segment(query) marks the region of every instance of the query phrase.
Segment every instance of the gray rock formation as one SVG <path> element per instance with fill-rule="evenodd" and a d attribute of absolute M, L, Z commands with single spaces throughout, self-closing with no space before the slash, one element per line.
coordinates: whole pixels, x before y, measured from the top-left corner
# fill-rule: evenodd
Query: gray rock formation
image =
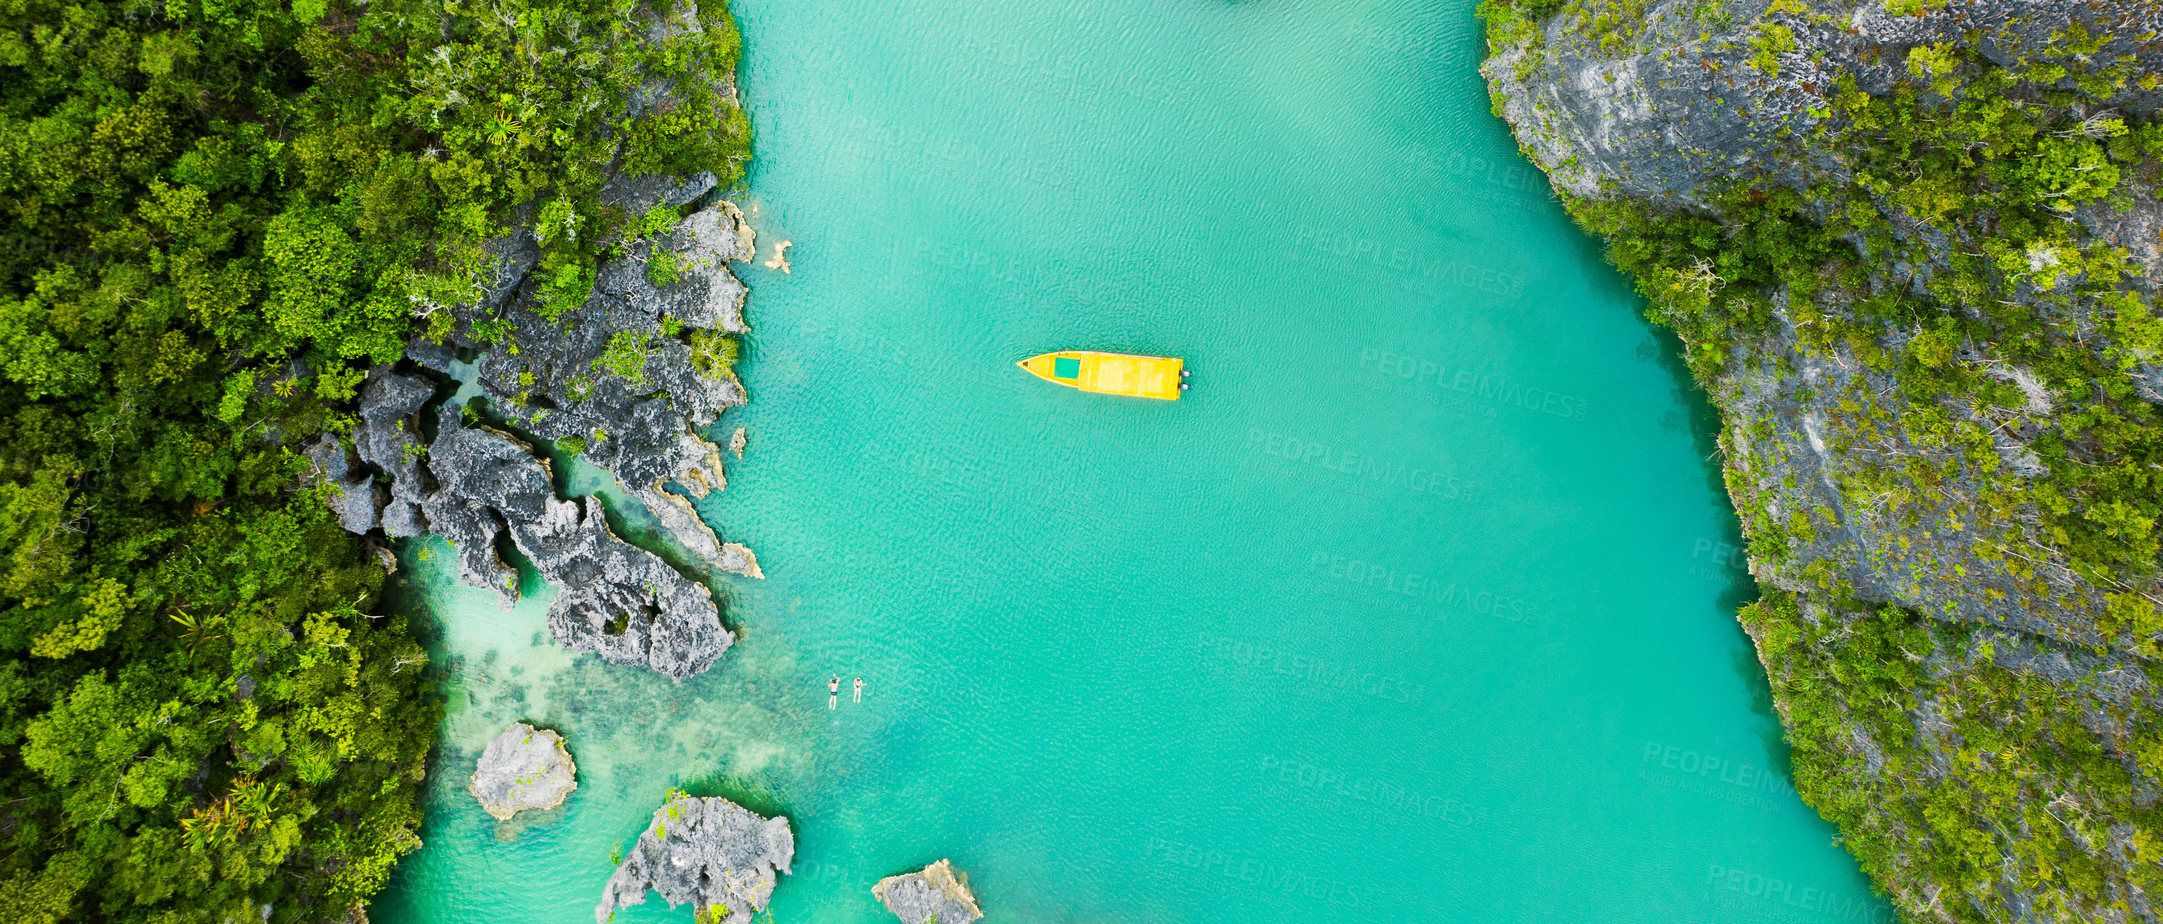
<path fill-rule="evenodd" d="M 732 205 L 720 203 L 696 212 L 659 240 L 630 244 L 628 255 L 601 263 L 590 298 L 552 318 L 544 312 L 537 279 L 529 278 L 540 251 L 530 234 L 520 231 L 492 243 L 498 273 L 486 292 L 499 296 L 452 309 L 456 320 L 449 346 L 479 352 L 478 383 L 490 400 L 490 412 L 538 438 L 582 441 L 584 455 L 636 489 L 675 480 L 702 494 L 699 484 L 720 482 L 718 449 L 698 434 L 725 409 L 742 405 L 747 397 L 732 371 L 702 358 L 693 350 L 707 337 L 744 330 L 741 315 L 744 289 L 725 265 L 725 258 L 746 246 L 735 230 L 740 220 Z M 658 204 L 680 206 L 711 191 L 687 184 L 663 195 Z M 438 346 L 408 352 L 417 362 L 440 363 L 445 353 Z M 672 276 L 652 270 L 657 260 L 675 264 Z M 475 332 L 476 322 L 491 325 L 488 337 Z"/>
<path fill-rule="evenodd" d="M 672 907 L 689 902 L 701 924 L 749 924 L 755 913 L 766 908 L 777 882 L 777 873 L 789 873 L 795 845 L 786 817 L 763 818 L 722 797 L 697 798 L 678 794 L 656 812 L 651 823 L 607 883 L 594 917 L 599 924 L 606 924 L 618 909 L 644 903 L 648 890 L 659 892 Z"/>
<path fill-rule="evenodd" d="M 520 231 L 491 243 L 498 274 L 479 302 L 452 309 L 457 320 L 449 344 L 415 343 L 408 351 L 409 359 L 445 372 L 457 348 L 478 352 L 477 381 L 491 412 L 525 433 L 577 447 L 590 462 L 610 470 L 696 558 L 725 570 L 744 557 L 729 552 L 684 498 L 669 490 L 671 482 L 696 499 L 727 485 L 721 449 L 700 434 L 724 411 L 747 400 L 732 371 L 703 356 L 711 337 L 743 331 L 744 288 L 725 263 L 751 254 L 750 231 L 735 205 L 721 201 L 693 213 L 657 240 L 631 244 L 627 256 L 602 263 L 591 295 L 584 304 L 552 319 L 545 314 L 532 273 L 540 250 L 530 234 Z M 681 206 L 711 192 L 697 182 L 671 183 L 620 177 L 604 190 L 603 199 L 632 206 Z M 488 338 L 476 334 L 475 323 L 505 326 Z M 507 336 L 517 349 L 493 349 L 495 336 Z M 658 262 L 669 263 L 674 279 L 651 269 Z"/>
<path fill-rule="evenodd" d="M 498 820 L 505 822 L 521 811 L 554 809 L 562 804 L 577 787 L 575 765 L 559 733 L 518 722 L 487 744 L 468 787 L 485 811 Z"/>
<path fill-rule="evenodd" d="M 941 859 L 918 872 L 881 879 L 872 889 L 873 895 L 905 924 L 970 924 L 983 916 L 975 898 L 966 885 L 966 874 L 957 874 L 947 859 Z"/>
<path fill-rule="evenodd" d="M 1882 2 L 1839 0 L 1781 3 L 1771 0 L 1658 0 L 1624 22 L 1595 28 L 1568 13 L 1548 18 L 1537 41 L 1498 46 L 1482 69 L 1495 92 L 1498 109 L 1557 187 L 1583 197 L 1616 193 L 1705 207 L 1737 175 L 1777 174 L 1806 182 L 1854 168 L 1836 147 L 1798 143 L 1835 118 L 1833 103 L 1844 77 L 1862 92 L 1880 96 L 1909 74 L 1908 51 L 1916 47 L 1984 35 L 1984 54 L 2001 67 L 2044 54 L 2072 57 L 2059 39 L 2076 20 L 2105 40 L 2087 57 L 2102 62 L 2129 56 L 2154 73 L 2154 37 L 2163 27 L 2163 6 L 2141 0 L 1966 0 L 1903 4 L 1898 13 Z M 2129 81 L 2098 102 L 2099 107 L 2152 117 L 2163 104 L 2163 93 Z"/>
<path fill-rule="evenodd" d="M 390 477 L 390 486 L 378 521 L 390 538 L 411 538 L 425 533 L 427 526 L 420 510 L 425 499 L 435 488 L 421 460 L 424 448 L 419 438 L 420 410 L 434 395 L 436 388 L 424 379 L 390 373 L 378 373 L 365 384 L 359 407 L 360 421 L 354 432 L 355 449 L 361 460 Z"/>
<path fill-rule="evenodd" d="M 352 434 L 352 448 L 328 433 L 318 437 L 302 450 L 314 464 L 320 477 L 337 489 L 331 504 L 344 529 L 363 534 L 380 527 L 392 538 L 407 538 L 423 534 L 427 527 L 421 513 L 422 501 L 435 488 L 421 461 L 424 449 L 418 437 L 421 410 L 435 394 L 435 387 L 428 381 L 379 369 L 365 382 L 357 410 L 358 422 Z"/>
<path fill-rule="evenodd" d="M 498 539 L 506 539 L 558 591 L 547 616 L 552 636 L 570 649 L 595 653 L 612 663 L 647 666 L 679 681 L 708 669 L 734 642 L 711 594 L 656 555 L 617 538 L 595 499 L 558 499 L 548 463 L 529 443 L 496 428 L 466 426 L 456 415 L 444 415 L 424 455 L 406 427 L 433 389 L 415 378 L 386 374 L 369 387 L 355 441 L 362 453 L 392 477 L 388 489 L 365 474 L 336 440 L 319 440 L 307 450 L 324 477 L 340 489 L 332 503 L 344 526 L 359 533 L 378 525 L 403 536 L 433 531 L 457 551 L 462 581 L 494 592 L 506 609 L 520 598 L 517 571 L 499 555 Z M 675 529 L 707 540 L 703 556 L 719 568 L 733 565 L 738 558 L 712 536 L 688 506 L 658 505 L 676 516 Z"/>
<path fill-rule="evenodd" d="M 746 577 L 757 578 L 764 577 L 755 555 L 749 547 L 739 543 L 725 543 L 720 550 L 720 555 L 715 565 L 723 570 Z"/>
<path fill-rule="evenodd" d="M 495 588 L 508 604 L 517 598 L 515 572 L 496 555 L 495 539 L 503 534 L 558 591 L 547 616 L 552 635 L 568 648 L 595 653 L 615 664 L 642 664 L 679 680 L 706 670 L 733 643 L 709 592 L 652 554 L 614 536 L 595 500 L 558 500 L 545 463 L 534 455 L 532 447 L 505 433 L 446 420 L 430 451 L 430 468 L 440 474 L 441 489 L 430 498 L 426 516 L 437 533 L 452 541 L 460 554 L 461 577 L 476 586 Z"/>
<path fill-rule="evenodd" d="M 324 433 L 303 447 L 303 453 L 314 465 L 318 477 L 333 489 L 329 503 L 341 526 L 352 533 L 365 534 L 379 526 L 382 509 L 387 500 L 387 494 L 353 458 L 352 452 L 334 435 Z"/>

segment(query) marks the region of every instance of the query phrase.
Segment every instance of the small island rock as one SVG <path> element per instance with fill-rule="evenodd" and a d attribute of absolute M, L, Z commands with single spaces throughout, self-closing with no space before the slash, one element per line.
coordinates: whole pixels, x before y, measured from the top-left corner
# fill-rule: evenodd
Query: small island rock
<path fill-rule="evenodd" d="M 970 924 L 984 916 L 966 884 L 966 874 L 956 874 L 948 860 L 942 859 L 917 872 L 883 879 L 872 888 L 873 894 L 905 924 Z"/>
<path fill-rule="evenodd" d="M 596 922 L 606 924 L 618 909 L 644 903 L 648 889 L 659 892 L 672 907 L 690 901 L 700 924 L 748 924 L 756 913 L 766 908 L 780 873 L 789 873 L 795 847 L 786 816 L 764 818 L 724 798 L 677 795 L 655 812 L 652 822 L 610 879 L 595 913 Z"/>
<path fill-rule="evenodd" d="M 552 809 L 561 805 L 576 787 L 574 764 L 561 735 L 553 730 L 539 729 L 518 722 L 487 744 L 468 789 L 492 817 L 504 822 L 520 811 Z"/>

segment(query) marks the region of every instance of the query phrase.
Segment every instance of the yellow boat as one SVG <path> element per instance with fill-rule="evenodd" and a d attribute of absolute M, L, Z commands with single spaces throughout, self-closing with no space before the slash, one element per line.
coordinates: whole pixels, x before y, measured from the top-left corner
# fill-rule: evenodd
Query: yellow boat
<path fill-rule="evenodd" d="M 1094 393 L 1177 401 L 1186 386 L 1182 359 L 1089 351 L 1062 351 L 1037 355 L 1016 364 L 1044 380 Z"/>

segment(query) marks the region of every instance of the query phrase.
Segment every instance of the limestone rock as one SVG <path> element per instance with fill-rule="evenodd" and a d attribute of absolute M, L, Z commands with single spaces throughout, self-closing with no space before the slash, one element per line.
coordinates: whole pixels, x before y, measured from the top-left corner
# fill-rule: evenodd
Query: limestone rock
<path fill-rule="evenodd" d="M 743 458 L 747 438 L 745 428 L 737 427 L 731 437 L 729 443 L 729 449 L 739 461 Z"/>
<path fill-rule="evenodd" d="M 658 520 L 661 526 L 698 559 L 709 564 L 718 565 L 722 554 L 721 545 L 715 533 L 700 519 L 690 501 L 681 496 L 669 492 L 658 486 L 645 489 L 639 489 L 632 492 Z"/>
<path fill-rule="evenodd" d="M 707 669 L 735 640 L 722 626 L 712 595 L 653 554 L 615 537 L 594 500 L 557 500 L 545 462 L 533 455 L 531 447 L 509 435 L 488 428 L 470 428 L 446 418 L 431 451 L 434 469 L 441 473 L 441 489 L 431 500 L 429 520 L 460 548 L 462 576 L 477 586 L 498 588 L 507 605 L 517 599 L 515 576 L 494 552 L 495 537 L 504 534 L 558 592 L 547 616 L 556 641 L 574 650 L 594 652 L 612 663 L 645 665 L 680 681 Z"/>
<path fill-rule="evenodd" d="M 657 286 L 647 274 L 651 244 L 638 244 L 630 255 L 601 264 L 589 300 L 551 320 L 540 311 L 538 280 L 528 277 L 499 313 L 483 314 L 476 308 L 459 308 L 450 341 L 459 348 L 479 351 L 477 383 L 489 399 L 490 412 L 534 436 L 552 440 L 575 438 L 585 443 L 585 456 L 631 485 L 650 484 L 699 464 L 713 450 L 695 434 L 725 410 L 746 403 L 742 386 L 727 369 L 706 370 L 695 364 L 686 339 L 709 325 L 740 329 L 741 286 L 724 266 L 692 260 L 675 280 Z M 473 332 L 472 324 L 492 317 L 505 324 L 517 350 L 496 348 Z"/>
<path fill-rule="evenodd" d="M 1761 203 L 1792 194 L 1795 219 L 1844 236 L 1850 249 L 1822 285 L 1708 280 L 1764 305 L 1765 314 L 1711 336 L 1682 325 L 1694 373 L 1724 420 L 1718 443 L 1727 487 L 1751 542 L 1751 575 L 1792 610 L 1745 614 L 1782 715 L 1819 785 L 1804 796 L 1845 827 L 1862 824 L 1865 863 L 1909 920 L 2163 920 L 2156 905 L 2136 899 L 2154 865 L 2128 849 L 2127 809 L 2154 803 L 2154 773 L 2130 787 L 2094 782 L 2081 754 L 2117 754 L 2163 697 L 2138 663 L 2153 663 L 2156 635 L 2126 632 L 2111 598 L 2132 589 L 2155 600 L 2154 570 L 2141 561 L 2139 585 L 2079 565 L 2040 490 L 2067 463 L 2101 470 L 2139 458 L 2121 446 L 2067 446 L 2061 421 L 2134 396 L 2163 404 L 2151 357 L 2112 356 L 2113 307 L 2062 293 L 2047 271 L 2074 251 L 2037 246 L 1968 165 L 1935 173 L 1947 121 L 2099 141 L 2121 120 L 2152 123 L 2163 111 L 2153 76 L 2163 72 L 2163 7 L 2151 0 L 1986 0 L 1897 4 L 1874 0 L 1655 0 L 1629 8 L 1625 28 L 1587 27 L 1625 4 L 1573 4 L 1498 41 L 1482 71 L 1524 151 L 1572 198 L 1737 223 L 1737 192 Z M 2110 196 L 2054 210 L 2052 238 L 2122 255 L 2135 271 L 2088 281 L 2155 305 L 2163 276 L 2163 208 L 2152 166 L 2126 170 Z M 2018 773 L 1986 771 L 2006 790 L 1935 800 L 1926 825 L 1902 805 L 1907 793 L 1963 794 L 1973 754 L 2014 716 L 2033 727 L 2064 729 L 2065 740 L 2023 755 Z M 1950 365 L 1993 385 L 1918 389 L 1878 357 L 1907 355 L 1922 330 L 1909 317 L 1963 317 Z M 1882 657 L 1861 646 L 1886 603 L 1916 615 L 1898 655 L 1916 666 L 1895 710 L 1839 665 Z M 2087 352 L 2123 365 L 2131 395 L 2038 373 L 2033 357 Z M 1999 862 L 1954 873 L 1941 864 L 1942 829 L 1979 832 Z M 1930 413 L 1988 440 L 1941 445 L 1906 422 Z M 1980 284 L 1968 259 L 1992 252 L 2037 275 Z M 1919 176 L 1959 191 L 1954 209 L 1921 208 L 1912 194 Z M 1890 124 L 1857 124 L 1858 97 L 1900 102 Z M 1897 159 L 1869 141 L 1881 132 L 1927 139 Z M 1874 298 L 1914 300 L 1915 315 L 1873 315 Z M 1942 89 L 1931 78 L 1930 50 L 1954 55 Z M 2094 60 L 2148 80 L 2082 77 Z M 2066 851 L 2032 860 L 2024 846 L 2046 841 Z M 2067 804 L 2100 823 L 2060 818 Z M 1692 268 L 1675 258 L 1663 268 L 1687 278 Z"/>
<path fill-rule="evenodd" d="M 499 821 L 508 820 L 519 811 L 552 809 L 561 805 L 576 787 L 575 765 L 559 733 L 518 722 L 487 744 L 468 788 L 487 812 Z"/>
<path fill-rule="evenodd" d="M 749 547 L 740 543 L 727 543 L 722 546 L 717 564 L 722 570 L 743 576 L 762 579 L 764 575 L 758 564 L 754 553 Z"/>
<path fill-rule="evenodd" d="M 321 434 L 303 448 L 303 453 L 314 465 L 317 477 L 335 489 L 328 503 L 342 528 L 357 534 L 365 534 L 380 525 L 380 514 L 388 495 L 351 457 L 351 453 L 339 439 L 330 434 Z"/>
<path fill-rule="evenodd" d="M 1634 40 L 1618 50 L 1572 15 L 1549 17 L 1539 42 L 1498 48 L 1482 69 L 1525 150 L 1561 188 L 1580 196 L 1603 197 L 1614 193 L 1703 208 L 1711 206 L 1728 180 L 1748 175 L 1788 175 L 1809 181 L 1848 170 L 1837 148 L 1799 142 L 1836 117 L 1833 100 L 1846 76 L 1863 92 L 1879 95 L 1908 74 L 1905 59 L 1909 48 L 1986 33 L 1998 64 L 2041 53 L 2077 22 L 2104 39 L 2090 58 L 2131 62 L 2135 73 L 2153 73 L 2160 57 L 2149 39 L 2163 23 L 2155 4 L 2141 0 L 1967 0 L 1896 11 L 1876 0 L 1816 0 L 1771 10 L 1756 0 L 1657 0 L 1638 13 Z M 2163 110 L 2163 96 L 2127 81 L 2104 104 L 2145 117 Z M 1759 23 L 1779 24 L 1794 38 L 1767 68 L 1755 63 Z"/>
<path fill-rule="evenodd" d="M 708 442 L 687 434 L 679 439 L 697 441 L 698 447 L 703 447 L 705 454 L 676 472 L 675 479 L 695 497 L 705 497 L 709 492 L 723 490 L 728 484 L 720 452 Z"/>
<path fill-rule="evenodd" d="M 984 916 L 966 884 L 966 874 L 956 873 L 947 859 L 942 859 L 917 872 L 885 878 L 872 888 L 873 895 L 905 924 L 969 924 Z"/>
<path fill-rule="evenodd" d="M 702 172 L 686 178 L 654 174 L 625 174 L 618 172 L 606 181 L 599 195 L 601 204 L 619 209 L 630 219 L 635 220 L 655 207 L 678 207 L 694 202 L 714 189 L 718 179 L 710 172 Z"/>
<path fill-rule="evenodd" d="M 388 495 L 381 509 L 380 524 L 390 538 L 411 538 L 428 531 L 422 507 L 435 485 L 421 461 L 423 446 L 419 439 L 419 412 L 435 394 L 434 384 L 420 378 L 378 371 L 364 387 L 358 410 L 360 421 L 355 430 L 355 447 L 360 459 L 389 477 Z"/>
<path fill-rule="evenodd" d="M 644 903 L 648 890 L 658 892 L 673 906 L 692 902 L 698 921 L 722 924 L 749 924 L 755 913 L 766 908 L 777 882 L 777 873 L 789 873 L 795 847 L 786 817 L 763 818 L 724 798 L 678 795 L 656 811 L 650 825 L 609 880 L 595 912 L 596 922 L 606 924 L 618 909 Z"/>
<path fill-rule="evenodd" d="M 510 536 L 559 591 L 547 617 L 552 635 L 569 649 L 594 652 L 612 663 L 644 665 L 679 681 L 705 671 L 735 642 L 732 634 L 722 626 L 710 593 L 649 552 L 622 541 L 610 531 L 598 506 L 590 500 L 560 501 L 550 498 L 539 519 L 511 525 Z"/>

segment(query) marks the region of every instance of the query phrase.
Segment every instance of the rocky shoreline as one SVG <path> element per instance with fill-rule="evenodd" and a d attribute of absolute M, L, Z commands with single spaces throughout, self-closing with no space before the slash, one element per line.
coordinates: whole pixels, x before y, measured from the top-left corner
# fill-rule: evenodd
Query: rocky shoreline
<path fill-rule="evenodd" d="M 1679 333 L 1691 371 L 1724 418 L 1718 445 L 1764 599 L 1743 611 L 1793 746 L 1798 792 L 1841 827 L 1844 841 L 1910 920 L 2159 920 L 2149 896 L 2162 887 L 2163 743 L 2157 740 L 2163 608 L 2154 535 L 2161 376 L 2156 285 L 2163 277 L 2163 43 L 2163 8 L 2139 2 L 1756 0 L 1573 3 L 1497 0 L 1486 7 L 1491 56 L 1483 67 L 1499 114 L 1582 226 L 1609 239 L 1611 259 L 1635 275 L 1655 320 Z"/>
<path fill-rule="evenodd" d="M 726 266 L 755 254 L 754 234 L 732 203 L 716 199 L 626 255 L 602 263 L 591 295 L 582 306 L 553 318 L 545 316 L 534 273 L 539 253 L 531 232 L 521 228 L 494 241 L 495 273 L 483 299 L 453 308 L 454 324 L 445 343 L 418 339 L 407 348 L 412 374 L 379 367 L 364 385 L 350 448 L 328 434 L 304 449 L 324 479 L 336 486 L 332 507 L 347 530 L 399 539 L 434 533 L 457 548 L 463 581 L 496 592 L 507 608 L 519 598 L 516 569 L 498 554 L 497 539 L 506 538 L 559 593 L 549 612 L 550 633 L 564 646 L 683 679 L 707 670 L 735 641 L 710 593 L 653 553 L 615 536 L 595 499 L 559 499 L 546 453 L 488 419 L 579 452 L 614 475 L 699 562 L 742 576 L 763 576 L 749 547 L 723 542 L 698 516 L 690 501 L 727 485 L 721 449 L 700 435 L 725 409 L 743 405 L 747 396 L 730 369 L 701 361 L 692 348 L 703 337 L 744 332 L 745 288 Z M 603 189 L 602 199 L 639 212 L 685 207 L 716 194 L 711 174 L 684 179 L 619 176 Z M 434 397 L 451 384 L 459 355 L 475 356 L 474 375 L 487 414 L 429 414 Z M 664 256 L 676 265 L 675 277 L 657 285 L 646 266 Z M 629 343 L 635 367 L 610 365 Z M 424 445 L 417 437 L 432 425 L 438 434 Z"/>

